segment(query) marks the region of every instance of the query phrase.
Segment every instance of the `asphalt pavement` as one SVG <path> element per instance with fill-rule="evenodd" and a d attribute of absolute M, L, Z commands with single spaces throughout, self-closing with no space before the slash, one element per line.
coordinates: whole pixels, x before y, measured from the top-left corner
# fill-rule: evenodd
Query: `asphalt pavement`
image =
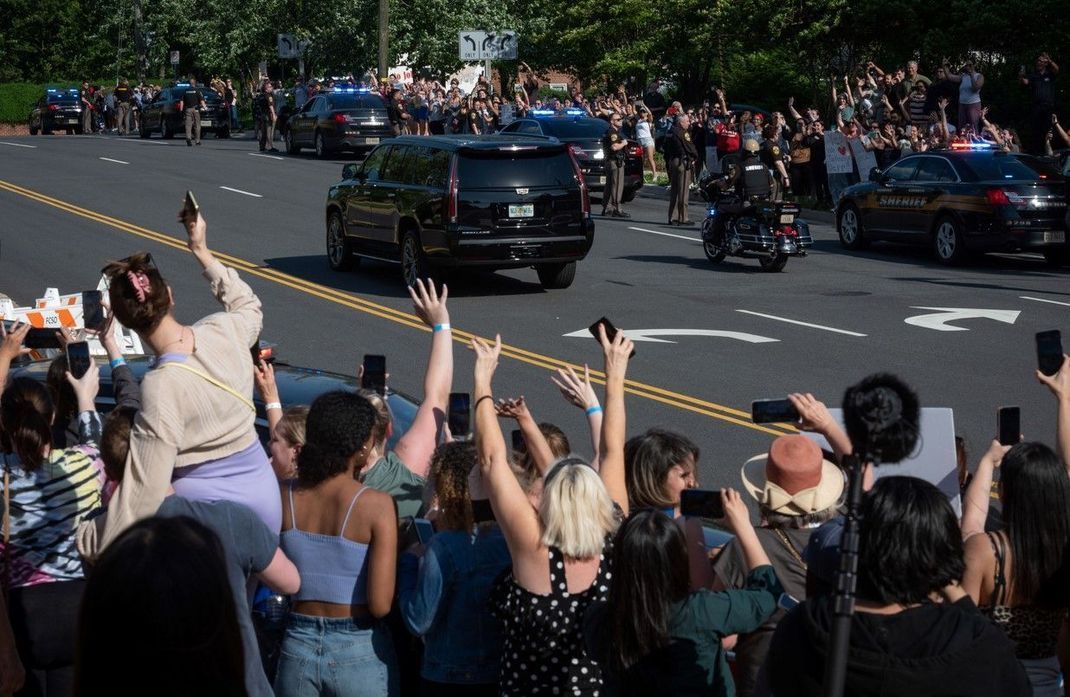
<path fill-rule="evenodd" d="M 1035 379 L 1034 332 L 1070 325 L 1070 297 L 1066 271 L 1049 269 L 1038 255 L 988 255 L 961 269 L 938 266 L 924 250 L 877 244 L 863 253 L 841 250 L 832 226 L 814 222 L 815 250 L 805 259 L 792 259 L 780 274 L 762 273 L 756 261 L 730 259 L 714 267 L 703 257 L 697 227 L 667 227 L 667 202 L 642 197 L 625 206 L 631 220 L 597 219 L 595 244 L 569 290 L 543 292 L 533 270 L 455 273 L 449 282 L 451 321 L 459 336 L 500 334 L 508 349 L 495 382 L 498 397 L 525 395 L 536 418 L 562 425 L 578 453 L 590 452 L 582 413 L 564 402 L 549 380 L 550 369 L 567 363 L 601 369 L 600 349 L 583 330 L 604 314 L 639 341 L 629 372 L 628 433 L 656 426 L 682 431 L 701 446 L 700 481 L 704 487 L 738 486 L 742 461 L 767 449 L 772 437 L 790 429 L 749 422 L 750 401 L 807 390 L 835 407 L 847 386 L 876 370 L 897 373 L 916 387 L 925 406 L 950 407 L 975 462 L 995 433 L 997 406 L 1021 405 L 1024 435 L 1054 444 L 1054 401 Z M 56 135 L 0 140 L 0 290 L 26 304 L 52 285 L 67 293 L 96 286 L 103 263 L 141 249 L 150 251 L 173 288 L 178 319 L 191 322 L 216 308 L 175 220 L 186 188 L 194 191 L 208 224 L 209 245 L 248 280 L 265 304 L 264 339 L 277 343 L 280 360 L 353 374 L 364 353 L 385 354 L 393 387 L 419 396 L 430 338 L 415 318 L 397 266 L 365 260 L 354 273 L 332 273 L 325 260 L 324 201 L 350 155 L 319 161 L 310 154 L 258 153 L 252 141 L 205 139 L 201 147 L 189 147 L 181 140 Z M 471 390 L 471 361 L 468 351 L 457 345 L 454 391 Z M 703 210 L 694 204 L 691 219 L 700 221 Z"/>

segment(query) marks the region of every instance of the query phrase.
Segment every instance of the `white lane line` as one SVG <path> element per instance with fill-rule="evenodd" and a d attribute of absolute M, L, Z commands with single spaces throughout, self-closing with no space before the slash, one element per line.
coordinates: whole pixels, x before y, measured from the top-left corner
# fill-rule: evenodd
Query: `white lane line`
<path fill-rule="evenodd" d="M 156 145 L 169 146 L 172 144 L 161 140 L 143 139 L 139 138 L 135 139 L 114 137 L 116 138 L 108 138 L 114 142 L 129 143 L 147 144 Z"/>
<path fill-rule="evenodd" d="M 1070 307 L 1070 303 L 1051 300 L 1047 299 L 1039 298 L 1028 296 L 1018 296 L 1022 299 L 1045 303 L 1053 304 Z"/>
<path fill-rule="evenodd" d="M 129 165 L 129 162 L 111 158 L 105 157 L 99 157 L 100 160 L 120 164 L 125 165 Z"/>
<path fill-rule="evenodd" d="M 757 312 L 737 308 L 737 312 L 761 317 L 791 324 L 813 328 L 846 335 L 858 337 L 866 337 L 866 334 L 815 324 L 805 322 Z"/>
<path fill-rule="evenodd" d="M 4 142 L 0 141 L 0 145 L 5 145 L 14 147 L 29 148 L 34 149 L 39 146 L 25 144 L 8 142 Z"/>
<path fill-rule="evenodd" d="M 253 156 L 260 157 L 277 160 L 281 161 L 286 159 L 282 157 L 269 155 L 261 153 L 247 153 L 248 155 Z"/>
<path fill-rule="evenodd" d="M 628 229 L 645 232 L 652 234 L 676 238 L 683 239 L 688 241 L 701 243 L 701 239 L 694 238 L 676 234 L 657 231 L 637 227 L 629 226 Z"/>
<path fill-rule="evenodd" d="M 218 188 L 225 190 L 244 195 L 257 198 L 263 198 L 263 196 L 258 194 L 245 191 L 238 189 L 225 186 L 221 186 Z"/>

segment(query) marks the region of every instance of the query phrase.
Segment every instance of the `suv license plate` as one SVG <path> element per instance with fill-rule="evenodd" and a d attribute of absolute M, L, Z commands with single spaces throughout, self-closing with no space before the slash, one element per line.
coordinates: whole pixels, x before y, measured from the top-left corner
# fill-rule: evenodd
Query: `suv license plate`
<path fill-rule="evenodd" d="M 793 224 L 795 219 L 795 214 L 781 214 L 780 217 L 780 224 Z"/>
<path fill-rule="evenodd" d="M 598 176 L 598 184 L 601 185 L 605 185 L 606 183 L 606 179 L 608 179 L 604 176 L 600 176 L 599 178 Z"/>
<path fill-rule="evenodd" d="M 1066 235 L 1065 231 L 1044 232 L 1044 243 L 1065 243 L 1066 239 Z"/>
<path fill-rule="evenodd" d="M 529 218 L 534 217 L 534 204 L 522 204 L 520 205 L 508 205 L 508 217 L 513 218 Z"/>
<path fill-rule="evenodd" d="M 371 145 L 375 145 L 380 143 L 380 138 L 376 137 L 369 137 L 364 139 L 365 144 Z"/>
<path fill-rule="evenodd" d="M 209 127 L 213 126 L 213 121 L 210 119 L 202 119 L 201 121 L 201 125 L 205 127 Z"/>

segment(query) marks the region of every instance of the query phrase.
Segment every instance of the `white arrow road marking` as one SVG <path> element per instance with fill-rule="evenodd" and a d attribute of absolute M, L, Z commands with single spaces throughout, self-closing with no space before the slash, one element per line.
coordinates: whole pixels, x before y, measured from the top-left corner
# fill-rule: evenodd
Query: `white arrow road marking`
<path fill-rule="evenodd" d="M 0 142 L 0 145 L 5 145 L 14 147 L 29 148 L 33 149 L 38 147 L 33 145 L 17 143 L 7 142 Z"/>
<path fill-rule="evenodd" d="M 968 328 L 949 325 L 949 322 L 968 319 L 985 318 L 1009 324 L 1014 324 L 1021 311 L 968 308 L 951 308 L 912 306 L 912 309 L 932 310 L 934 313 L 914 316 L 906 318 L 904 322 L 911 325 L 941 331 L 968 331 Z"/>
<path fill-rule="evenodd" d="M 866 337 L 866 334 L 800 321 L 763 313 L 740 309 L 736 309 L 737 312 L 761 317 L 796 325 L 803 326 L 856 337 Z"/>
<path fill-rule="evenodd" d="M 120 164 L 124 165 L 128 165 L 131 163 L 124 161 L 120 160 L 106 157 L 99 157 L 100 160 Z"/>
<path fill-rule="evenodd" d="M 628 229 L 645 232 L 652 234 L 676 238 L 687 240 L 693 242 L 697 242 L 701 243 L 701 239 L 676 234 L 657 231 L 637 227 L 629 226 Z"/>
<path fill-rule="evenodd" d="M 225 190 L 244 195 L 258 198 L 262 198 L 263 196 L 258 194 L 245 191 L 238 189 L 225 186 L 221 186 L 218 188 Z"/>
<path fill-rule="evenodd" d="M 1028 296 L 1018 296 L 1022 299 L 1064 306 L 1070 306 L 1070 303 L 1057 301 L 1046 299 Z"/>
<path fill-rule="evenodd" d="M 643 342 L 675 344 L 676 342 L 653 337 L 666 336 L 703 336 L 732 339 L 752 343 L 764 343 L 779 342 L 779 339 L 741 332 L 718 330 L 692 329 L 629 329 L 623 330 L 630 339 L 635 342 Z M 562 335 L 566 337 L 588 338 L 592 336 L 589 329 L 583 329 Z"/>

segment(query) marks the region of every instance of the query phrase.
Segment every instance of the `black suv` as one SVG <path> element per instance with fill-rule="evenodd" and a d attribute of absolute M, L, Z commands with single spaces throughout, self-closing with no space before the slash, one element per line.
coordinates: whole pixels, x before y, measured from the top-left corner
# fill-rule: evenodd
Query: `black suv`
<path fill-rule="evenodd" d="M 367 90 L 338 88 L 333 92 L 317 95 L 304 104 L 301 110 L 289 117 L 285 138 L 287 152 L 293 154 L 299 152 L 302 147 L 312 147 L 318 157 L 325 157 L 331 152 L 346 149 L 355 151 L 370 149 L 385 139 L 393 135 L 386 104 L 382 97 Z"/>
<path fill-rule="evenodd" d="M 75 133 L 81 134 L 83 129 L 81 120 L 82 110 L 80 99 L 80 93 L 77 88 L 63 89 L 49 88 L 44 95 L 35 103 L 28 120 L 29 135 L 35 135 L 39 132 L 47 136 L 55 129 L 64 129 L 68 134 Z"/>
<path fill-rule="evenodd" d="M 472 266 L 493 269 L 534 267 L 544 288 L 566 288 L 574 281 L 576 263 L 590 251 L 594 231 L 586 182 L 568 146 L 556 140 L 525 137 L 462 136 L 398 137 L 373 149 L 363 163 L 344 165 L 343 180 L 330 188 L 326 204 L 326 235 L 328 263 L 335 270 L 351 269 L 363 256 L 400 263 L 405 282 L 410 285 L 447 267 Z"/>
<path fill-rule="evenodd" d="M 188 83 L 180 83 L 163 88 L 150 102 L 143 104 L 141 111 L 140 128 L 139 134 L 141 138 L 150 138 L 153 132 L 159 132 L 162 138 L 168 139 L 185 132 L 184 115 L 178 108 L 185 90 L 189 87 Z M 215 133 L 218 138 L 228 138 L 230 134 L 230 114 L 221 96 L 209 87 L 198 85 L 207 107 L 201 114 L 201 133 Z"/>

